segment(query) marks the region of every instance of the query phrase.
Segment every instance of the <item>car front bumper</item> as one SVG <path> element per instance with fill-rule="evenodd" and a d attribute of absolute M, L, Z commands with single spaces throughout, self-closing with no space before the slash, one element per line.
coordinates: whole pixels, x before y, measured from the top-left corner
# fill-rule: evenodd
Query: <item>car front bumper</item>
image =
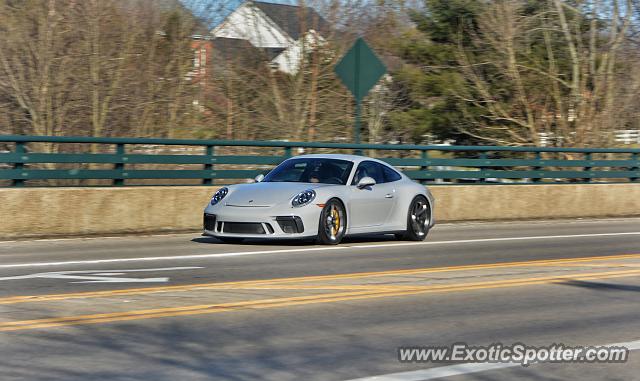
<path fill-rule="evenodd" d="M 316 205 L 312 204 L 297 208 L 289 208 L 285 210 L 281 207 L 240 207 L 223 205 L 209 206 L 204 210 L 203 225 L 204 234 L 215 237 L 267 239 L 276 238 L 300 238 L 313 237 L 317 236 L 320 214 L 322 209 Z"/>

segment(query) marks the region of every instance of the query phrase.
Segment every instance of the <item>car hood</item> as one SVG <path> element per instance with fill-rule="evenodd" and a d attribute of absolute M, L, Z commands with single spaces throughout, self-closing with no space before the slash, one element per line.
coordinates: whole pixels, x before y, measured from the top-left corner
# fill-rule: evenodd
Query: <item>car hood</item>
<path fill-rule="evenodd" d="M 229 193 L 224 200 L 225 206 L 250 207 L 268 207 L 283 203 L 293 198 L 296 194 L 309 189 L 316 189 L 320 187 L 327 186 L 327 184 L 295 183 L 289 182 L 260 182 L 262 183 L 242 184 L 231 186 Z"/>

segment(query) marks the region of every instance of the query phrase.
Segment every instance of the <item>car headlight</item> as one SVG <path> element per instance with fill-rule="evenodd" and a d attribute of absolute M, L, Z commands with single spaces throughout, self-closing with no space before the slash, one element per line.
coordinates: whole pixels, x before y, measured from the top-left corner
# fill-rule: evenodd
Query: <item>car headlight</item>
<path fill-rule="evenodd" d="M 210 202 L 210 203 L 212 206 L 217 204 L 218 203 L 228 194 L 228 188 L 224 187 L 220 189 L 213 195 L 213 196 Z"/>
<path fill-rule="evenodd" d="M 300 207 L 308 204 L 314 200 L 316 196 L 316 192 L 313 190 L 306 190 L 302 192 L 301 192 L 294 197 L 292 201 L 292 206 L 295 207 Z"/>

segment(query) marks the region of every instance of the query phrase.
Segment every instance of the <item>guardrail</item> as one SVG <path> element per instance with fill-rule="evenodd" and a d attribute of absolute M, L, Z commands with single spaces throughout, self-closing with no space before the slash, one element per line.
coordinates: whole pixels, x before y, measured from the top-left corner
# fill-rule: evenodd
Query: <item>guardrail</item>
<path fill-rule="evenodd" d="M 375 156 L 401 169 L 411 178 L 425 182 L 521 183 L 638 182 L 640 178 L 640 149 L 604 148 L 569 148 L 474 146 L 385 145 L 272 141 L 186 140 L 178 139 L 106 138 L 32 136 L 0 136 L 0 145 L 6 150 L 0 154 L 0 178 L 10 186 L 39 185 L 61 185 L 61 180 L 77 180 L 77 185 L 87 185 L 86 180 L 106 181 L 100 185 L 142 185 L 135 181 L 149 179 L 162 180 L 161 185 L 176 185 L 180 179 L 207 185 L 252 178 L 293 155 L 293 148 L 319 152 L 346 152 L 372 150 Z M 197 154 L 166 154 L 170 147 L 192 147 L 183 151 Z M 148 154 L 150 144 L 158 153 Z M 175 166 L 170 169 L 157 169 L 168 164 Z M 267 148 L 269 152 L 250 152 Z M 198 165 L 199 169 L 184 167 Z M 239 152 L 225 153 L 234 149 Z"/>

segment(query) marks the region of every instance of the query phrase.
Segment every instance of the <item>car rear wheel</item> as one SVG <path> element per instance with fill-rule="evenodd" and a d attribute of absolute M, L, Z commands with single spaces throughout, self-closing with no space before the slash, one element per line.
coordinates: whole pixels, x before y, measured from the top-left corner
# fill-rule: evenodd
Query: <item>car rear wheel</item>
<path fill-rule="evenodd" d="M 345 234 L 346 228 L 346 213 L 343 205 L 338 199 L 332 199 L 326 203 L 321 213 L 320 218 L 318 232 L 318 243 L 330 245 L 334 245 L 340 243 Z"/>
<path fill-rule="evenodd" d="M 428 234 L 431 215 L 430 206 L 425 196 L 419 195 L 414 198 L 410 204 L 407 216 L 407 230 L 402 234 L 396 236 L 400 239 L 412 241 L 421 241 L 425 239 Z"/>

